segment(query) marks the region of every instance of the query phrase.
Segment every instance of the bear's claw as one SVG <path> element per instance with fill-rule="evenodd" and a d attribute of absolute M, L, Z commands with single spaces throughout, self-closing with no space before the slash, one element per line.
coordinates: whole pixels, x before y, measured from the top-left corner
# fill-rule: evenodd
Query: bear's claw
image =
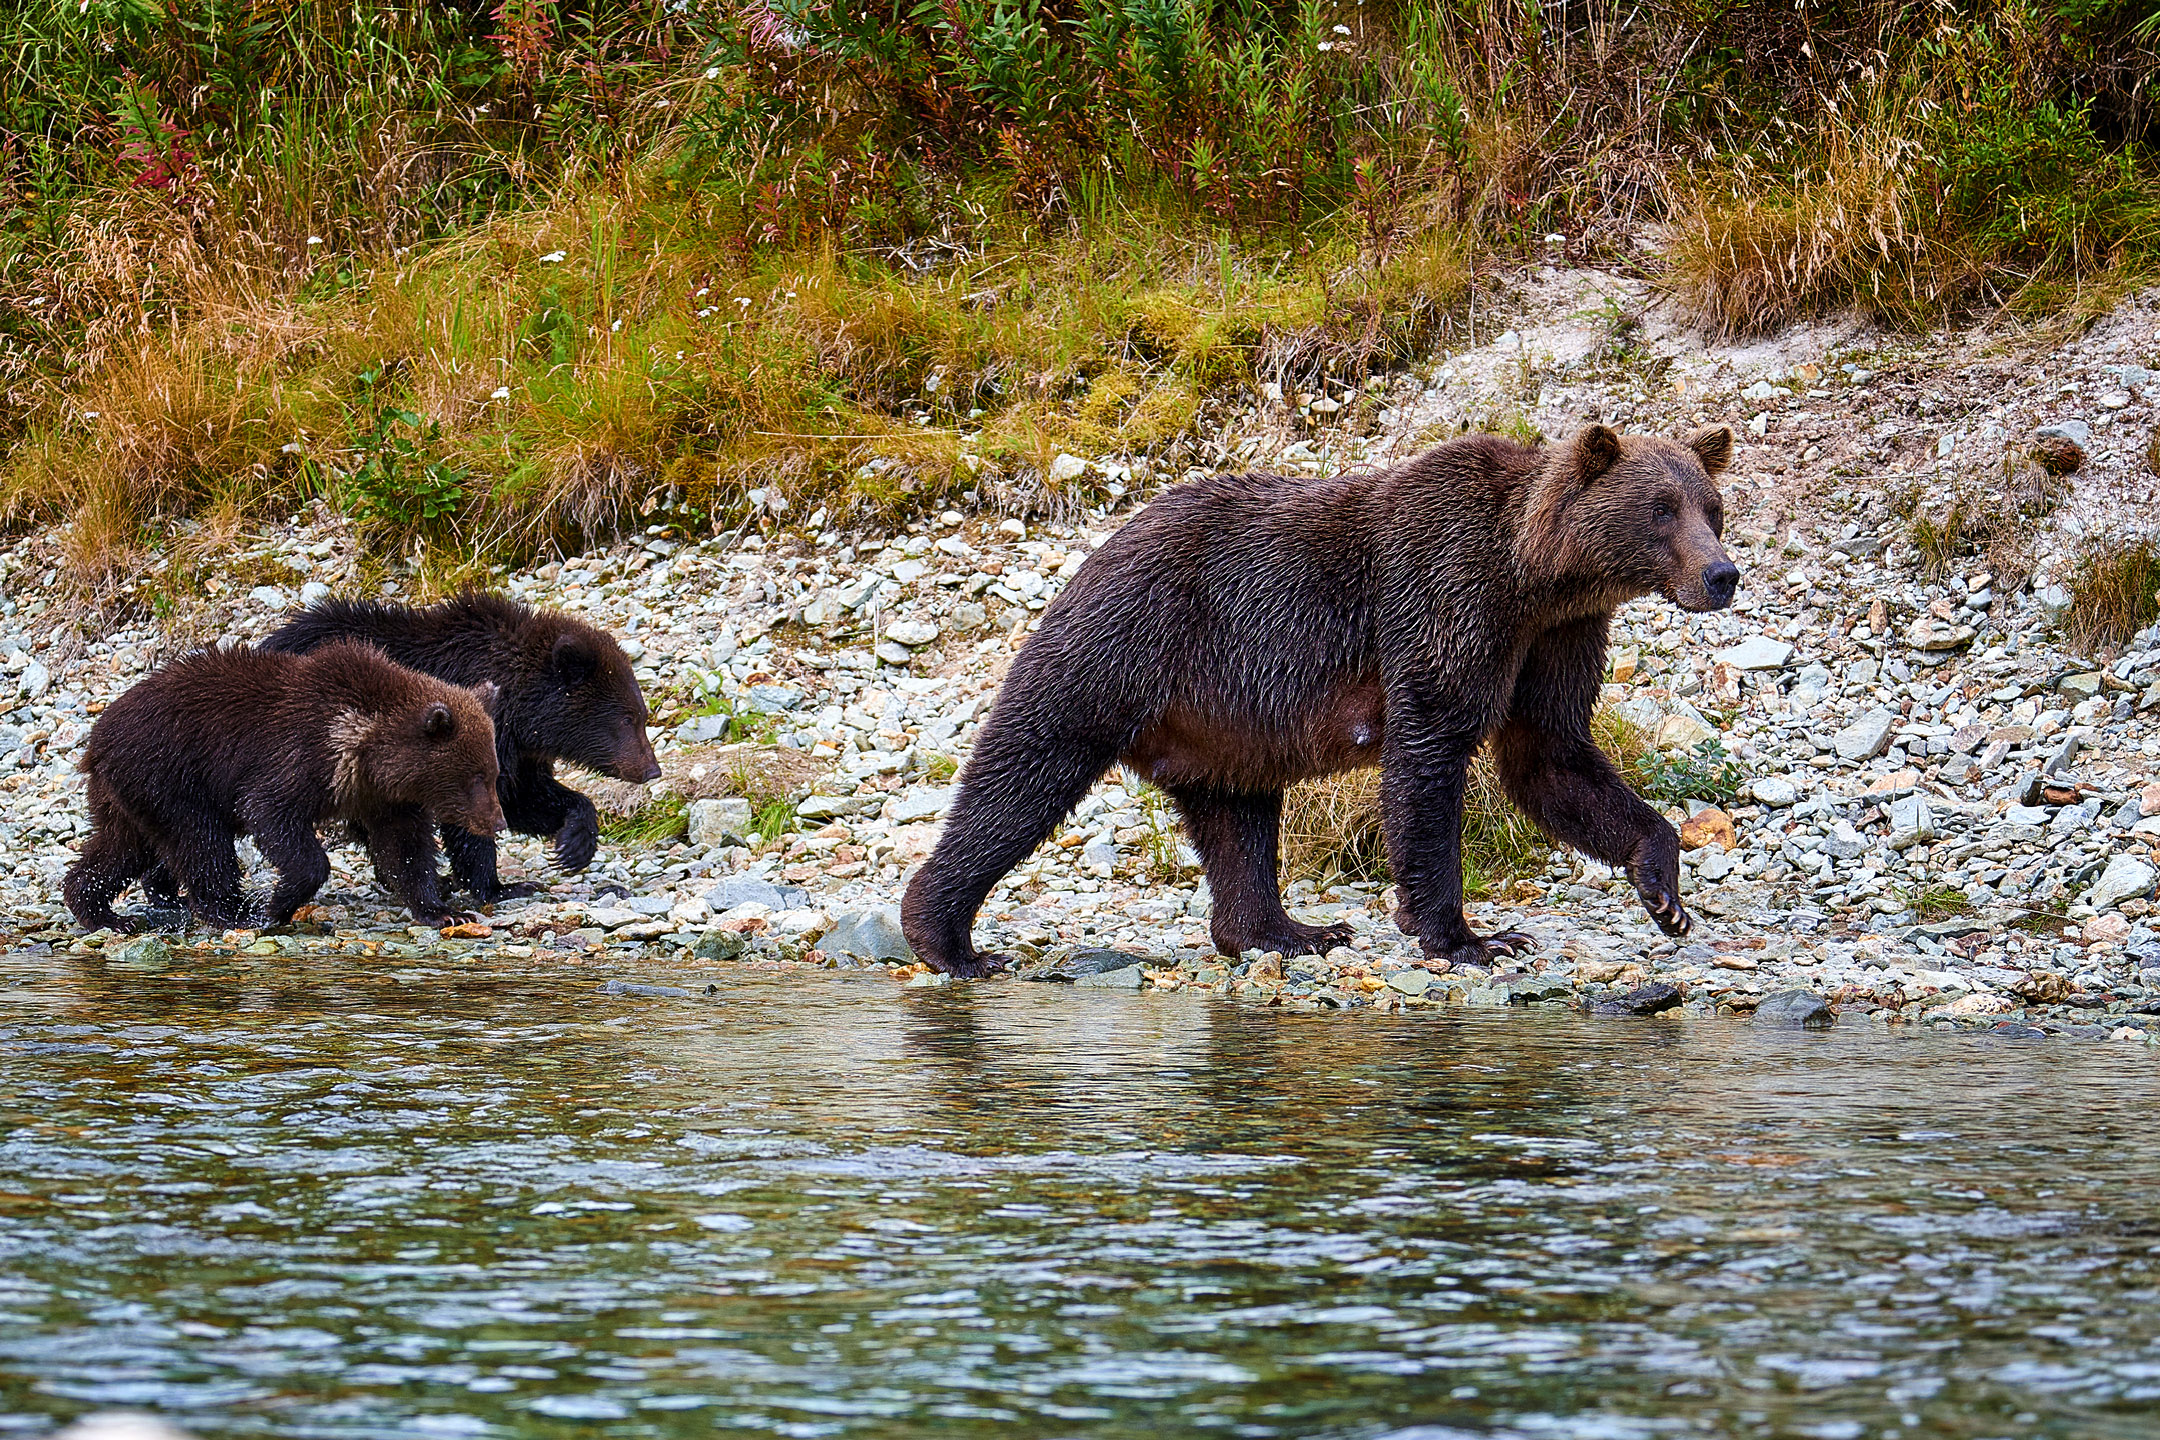
<path fill-rule="evenodd" d="M 1660 890 L 1643 892 L 1641 899 L 1647 912 L 1665 935 L 1676 937 L 1684 936 L 1692 930 L 1692 918 L 1676 898 L 1669 893 Z"/>

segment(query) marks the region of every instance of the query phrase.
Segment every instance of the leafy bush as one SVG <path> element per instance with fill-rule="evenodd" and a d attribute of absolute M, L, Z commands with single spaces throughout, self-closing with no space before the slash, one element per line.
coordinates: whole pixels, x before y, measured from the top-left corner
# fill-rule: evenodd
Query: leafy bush
<path fill-rule="evenodd" d="M 1679 804 L 1692 799 L 1720 806 L 1735 804 L 1744 776 L 1717 739 L 1701 740 L 1692 753 L 1675 756 L 1652 750 L 1642 758 L 1640 788 L 1647 799 L 1666 804 Z"/>

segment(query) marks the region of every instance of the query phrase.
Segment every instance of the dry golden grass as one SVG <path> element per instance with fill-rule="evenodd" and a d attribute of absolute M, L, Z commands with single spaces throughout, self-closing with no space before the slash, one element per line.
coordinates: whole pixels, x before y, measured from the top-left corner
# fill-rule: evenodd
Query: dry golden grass
<path fill-rule="evenodd" d="M 1921 558 L 1922 574 L 1934 580 L 1976 560 L 1985 565 L 2000 585 L 2016 586 L 2032 573 L 2036 540 L 2043 523 L 2070 492 L 2068 479 L 2053 474 L 2027 456 L 2012 454 L 2005 457 L 1999 482 L 1988 485 L 1961 481 L 1934 493 L 1916 493 L 1910 501 L 1908 534 Z"/>
<path fill-rule="evenodd" d="M 1382 883 L 1390 879 L 1380 819 L 1380 771 L 1363 768 L 1300 784 L 1287 792 L 1280 834 L 1281 873 L 1285 882 L 1303 879 L 1322 886 L 1344 880 Z M 1471 766 L 1464 807 L 1463 850 L 1466 894 L 1483 895 L 1544 869 L 1554 845 L 1505 795 L 1487 755 L 1480 753 Z M 1593 735 L 1631 784 L 1640 785 L 1652 748 L 1641 730 L 1616 711 L 1602 706 L 1593 717 Z"/>
<path fill-rule="evenodd" d="M 1792 180 L 1754 177 L 1737 170 L 1684 196 L 1666 229 L 1670 282 L 1709 330 L 1723 336 L 1765 333 L 1821 313 L 1856 307 L 1892 321 L 1909 322 L 1937 309 L 1948 287 L 1954 260 L 1920 223 L 1921 207 L 1912 189 L 1917 146 L 1897 117 L 1831 129 L 1820 162 Z"/>
<path fill-rule="evenodd" d="M 2150 540 L 2132 544 L 2112 545 L 2092 550 L 2083 556 L 2070 586 L 2073 601 L 2065 626 L 2076 645 L 2090 651 L 2118 648 L 2160 616 L 2160 552 Z"/>
<path fill-rule="evenodd" d="M 734 240 L 743 218 L 710 193 L 678 194 L 659 153 L 640 165 L 411 253 L 338 256 L 340 284 L 289 258 L 288 216 L 251 232 L 231 205 L 188 223 L 128 195 L 77 216 L 78 238 L 38 279 L 76 317 L 74 351 L 28 400 L 24 440 L 0 466 L 0 522 L 70 522 L 74 586 L 101 603 L 187 519 L 216 504 L 268 516 L 320 495 L 367 521 L 379 548 L 404 548 L 416 537 L 460 555 L 517 555 L 603 537 L 663 509 L 739 515 L 745 490 L 761 485 L 844 514 L 910 512 L 974 486 L 1006 505 L 1071 504 L 1042 481 L 1057 453 L 1149 452 L 1190 432 L 1206 395 L 1249 382 L 1260 364 L 1354 377 L 1417 354 L 1468 284 L 1460 232 L 1424 236 L 1377 265 L 1359 267 L 1352 239 L 1322 237 L 1294 264 L 1120 210 L 1098 231 L 1008 233 L 984 219 L 974 249 L 921 276 L 821 244 L 745 252 Z M 458 497 L 450 513 L 430 515 L 396 488 L 423 474 Z M 399 479 L 355 491 L 389 445 Z"/>

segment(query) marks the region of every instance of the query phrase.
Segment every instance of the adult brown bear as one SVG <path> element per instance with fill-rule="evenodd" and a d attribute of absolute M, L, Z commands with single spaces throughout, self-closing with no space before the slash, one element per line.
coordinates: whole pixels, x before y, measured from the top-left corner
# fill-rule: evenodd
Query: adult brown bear
<path fill-rule="evenodd" d="M 1212 936 L 1219 950 L 1319 951 L 1348 937 L 1347 927 L 1302 926 L 1283 911 L 1276 869 L 1283 789 L 1295 781 L 1364 765 L 1381 766 L 1384 838 L 1400 898 L 1396 919 L 1430 958 L 1473 962 L 1530 945 L 1517 931 L 1480 939 L 1463 917 L 1460 835 L 1466 766 L 1487 739 L 1509 796 L 1553 837 L 1627 872 L 1648 911 L 1668 934 L 1691 926 L 1678 894 L 1678 835 L 1628 788 L 1590 736 L 1613 611 L 1629 599 L 1660 592 L 1688 611 L 1718 610 L 1732 601 L 1740 575 L 1721 545 L 1722 505 L 1713 479 L 1733 453 L 1729 429 L 1709 429 L 1682 443 L 1589 425 L 1561 446 L 1530 448 L 1486 434 L 1448 442 L 1396 467 L 1323 479 L 1259 475 L 1215 476 L 1168 489 L 1088 559 L 1018 656 L 968 762 L 938 844 L 905 893 L 902 927 L 918 955 L 939 971 L 971 977 L 999 969 L 1005 957 L 974 950 L 971 923 L 991 885 L 1041 843 L 1102 774 L 1119 760 L 1170 794 L 1202 859 L 1213 896 Z"/>

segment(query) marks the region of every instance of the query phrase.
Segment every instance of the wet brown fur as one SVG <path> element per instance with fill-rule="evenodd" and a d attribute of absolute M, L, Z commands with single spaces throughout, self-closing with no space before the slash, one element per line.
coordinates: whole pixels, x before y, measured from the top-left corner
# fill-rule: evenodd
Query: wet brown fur
<path fill-rule="evenodd" d="M 316 829 L 338 821 L 365 827 L 379 878 L 423 921 L 455 918 L 440 898 L 433 831 L 438 822 L 489 835 L 501 827 L 491 687 L 471 691 L 396 665 L 372 646 L 342 641 L 304 657 L 240 647 L 193 652 L 153 673 L 115 700 L 94 724 L 82 759 L 93 831 L 63 885 L 69 907 L 85 927 L 130 928 L 110 905 L 128 883 L 158 865 L 179 885 L 196 920 L 211 927 L 239 926 L 250 919 L 233 842 L 247 834 L 280 876 L 267 905 L 267 922 L 282 925 L 327 879 L 330 867 Z"/>
<path fill-rule="evenodd" d="M 1590 738 L 1589 720 L 1604 674 L 1608 620 L 1622 602 L 1657 592 L 1695 611 L 1729 604 L 1738 575 L 1719 542 L 1723 512 L 1712 476 L 1730 461 L 1731 432 L 1711 429 L 1684 443 L 1588 427 L 1562 446 L 1530 448 L 1493 436 L 1464 437 L 1391 468 L 1324 479 L 1225 474 L 1167 490 L 1089 559 L 1018 656 L 968 764 L 936 850 L 907 888 L 902 925 L 920 957 L 944 972 L 980 975 L 1003 961 L 974 951 L 969 927 L 990 885 L 1038 846 L 1110 765 L 1122 762 L 1172 795 L 1207 869 L 1219 950 L 1315 951 L 1347 937 L 1345 928 L 1298 925 L 1282 909 L 1275 865 L 1282 790 L 1295 781 L 1365 764 L 1383 767 L 1383 828 L 1402 903 L 1396 918 L 1432 958 L 1480 960 L 1527 945 L 1526 936 L 1475 937 L 1461 913 L 1460 831 L 1464 772 L 1479 744 L 1490 742 L 1508 793 L 1555 838 L 1628 871 L 1652 916 L 1675 934 L 1690 924 L 1678 898 L 1678 842 L 1670 824 L 1631 793 Z"/>

